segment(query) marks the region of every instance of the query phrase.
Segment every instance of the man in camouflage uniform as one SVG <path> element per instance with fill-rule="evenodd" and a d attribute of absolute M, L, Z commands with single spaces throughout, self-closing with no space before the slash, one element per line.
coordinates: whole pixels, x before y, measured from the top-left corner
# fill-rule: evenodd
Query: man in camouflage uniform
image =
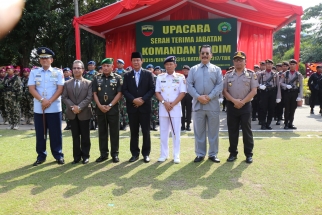
<path fill-rule="evenodd" d="M 21 110 L 22 116 L 24 116 L 26 120 L 26 124 L 31 125 L 33 124 L 33 114 L 34 116 L 33 109 L 33 96 L 30 94 L 28 84 L 29 77 L 30 73 L 30 69 L 28 68 L 24 68 L 23 71 L 23 76 L 21 80 L 22 82 L 23 92 L 21 104 Z"/>
<path fill-rule="evenodd" d="M 94 77 L 99 73 L 95 70 L 96 65 L 95 61 L 89 61 L 88 64 L 88 71 L 83 74 L 83 78 L 87 79 L 88 80 L 93 81 Z M 97 125 L 98 125 L 97 121 L 96 108 L 96 104 L 93 100 L 91 103 L 92 111 L 92 117 L 90 121 L 90 130 L 96 130 Z"/>
<path fill-rule="evenodd" d="M 6 71 L 5 68 L 1 68 L 3 69 L 0 69 L 0 109 L 1 115 L 3 119 L 3 123 L 4 125 L 8 124 L 7 113 L 5 110 L 4 101 L 4 80 L 6 75 Z"/>
<path fill-rule="evenodd" d="M 62 104 L 62 119 L 66 121 L 66 128 L 65 126 L 64 130 L 71 130 L 71 127 L 70 122 L 68 118 L 66 118 L 65 113 L 66 109 L 66 105 L 63 101 Z M 71 79 L 72 79 L 72 73 L 70 69 L 70 68 L 67 67 L 63 69 L 63 71 L 65 82 Z"/>
<path fill-rule="evenodd" d="M 9 127 L 6 129 L 11 129 L 18 130 L 19 126 L 20 118 L 20 102 L 22 98 L 22 84 L 20 78 L 17 77 L 19 76 L 14 75 L 14 67 L 12 66 L 7 66 L 7 75 L 4 80 L 4 98 L 5 110 L 7 111 L 8 115 Z"/>
<path fill-rule="evenodd" d="M 123 94 L 121 98 L 119 101 L 119 111 L 120 115 L 119 119 L 120 125 L 120 130 L 126 130 L 126 128 L 129 122 L 126 105 L 126 100 Z M 117 69 L 113 72 L 119 75 L 124 79 L 124 74 L 128 71 L 124 70 L 124 64 L 125 64 L 123 60 L 122 59 L 118 59 L 117 62 Z"/>
<path fill-rule="evenodd" d="M 152 107 L 151 116 L 151 130 L 156 131 L 157 131 L 156 126 L 157 121 L 158 123 L 159 109 L 159 102 L 155 95 L 154 94 L 151 100 Z M 154 68 L 152 64 L 148 64 L 146 67 L 146 69 L 150 71 L 153 75 L 154 83 L 156 83 L 157 75 L 154 74 Z"/>

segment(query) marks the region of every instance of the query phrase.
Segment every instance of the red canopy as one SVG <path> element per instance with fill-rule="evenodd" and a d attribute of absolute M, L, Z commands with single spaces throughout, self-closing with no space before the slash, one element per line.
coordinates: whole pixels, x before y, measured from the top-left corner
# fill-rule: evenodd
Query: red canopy
<path fill-rule="evenodd" d="M 75 28 L 76 42 L 76 58 L 80 60 L 80 40 L 79 27 L 101 37 L 106 39 L 106 56 L 115 58 L 123 58 L 127 65 L 132 52 L 136 50 L 135 33 L 135 24 L 142 21 L 175 20 L 211 19 L 218 18 L 237 18 L 238 22 L 238 39 L 237 44 L 238 50 L 244 51 L 247 55 L 247 67 L 251 68 L 260 61 L 268 58 L 272 58 L 272 53 L 273 33 L 285 25 L 296 19 L 295 50 L 295 59 L 299 60 L 300 35 L 301 27 L 301 17 L 303 10 L 301 6 L 296 6 L 273 0 L 169 0 L 165 1 L 157 0 L 123 0 L 79 17 L 75 17 L 73 23 Z"/>

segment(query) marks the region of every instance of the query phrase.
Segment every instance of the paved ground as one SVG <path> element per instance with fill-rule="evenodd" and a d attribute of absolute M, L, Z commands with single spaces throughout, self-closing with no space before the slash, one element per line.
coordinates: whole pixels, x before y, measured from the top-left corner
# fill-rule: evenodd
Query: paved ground
<path fill-rule="evenodd" d="M 319 115 L 319 109 L 317 106 L 315 109 L 315 114 L 313 115 L 310 114 L 310 107 L 306 105 L 301 106 L 303 107 L 298 107 L 296 111 L 294 123 L 294 125 L 298 128 L 297 131 L 322 131 L 322 125 L 321 127 L 322 117 L 320 113 Z M 226 118 L 226 112 L 221 111 L 220 116 L 220 131 L 227 131 Z M 270 131 L 281 131 L 290 132 L 293 130 L 285 130 L 283 129 L 284 125 L 277 126 L 274 121 L 274 123 L 272 123 L 273 130 Z M 260 125 L 258 125 L 258 121 L 254 122 L 252 122 L 252 127 L 254 131 L 263 131 L 261 130 L 260 129 Z M 33 125 L 20 125 L 19 130 L 29 130 L 33 129 Z M 7 125 L 3 125 L 3 121 L 1 117 L 0 118 L 0 130 L 5 129 L 9 126 Z M 63 123 L 62 128 L 65 128 L 66 124 L 64 120 L 62 123 Z M 20 122 L 23 123 L 25 122 Z"/>

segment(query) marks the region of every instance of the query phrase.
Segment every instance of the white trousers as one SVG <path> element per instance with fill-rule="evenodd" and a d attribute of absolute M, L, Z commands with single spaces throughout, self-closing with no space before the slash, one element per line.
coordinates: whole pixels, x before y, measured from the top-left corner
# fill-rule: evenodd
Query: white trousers
<path fill-rule="evenodd" d="M 181 123 L 181 117 L 171 117 L 175 135 L 173 135 L 172 128 L 169 117 L 159 117 L 160 131 L 160 148 L 161 153 L 160 157 L 163 158 L 168 158 L 169 156 L 169 143 L 168 145 L 170 131 L 172 133 L 173 145 L 173 158 L 176 159 L 180 159 L 180 143 Z"/>

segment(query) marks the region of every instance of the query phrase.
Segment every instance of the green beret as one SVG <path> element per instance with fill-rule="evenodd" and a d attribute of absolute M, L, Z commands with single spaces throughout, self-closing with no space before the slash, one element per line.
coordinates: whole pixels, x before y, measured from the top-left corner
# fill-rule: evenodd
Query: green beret
<path fill-rule="evenodd" d="M 101 65 L 106 64 L 113 64 L 113 60 L 114 62 L 113 58 L 104 58 L 106 59 L 102 60 Z"/>

